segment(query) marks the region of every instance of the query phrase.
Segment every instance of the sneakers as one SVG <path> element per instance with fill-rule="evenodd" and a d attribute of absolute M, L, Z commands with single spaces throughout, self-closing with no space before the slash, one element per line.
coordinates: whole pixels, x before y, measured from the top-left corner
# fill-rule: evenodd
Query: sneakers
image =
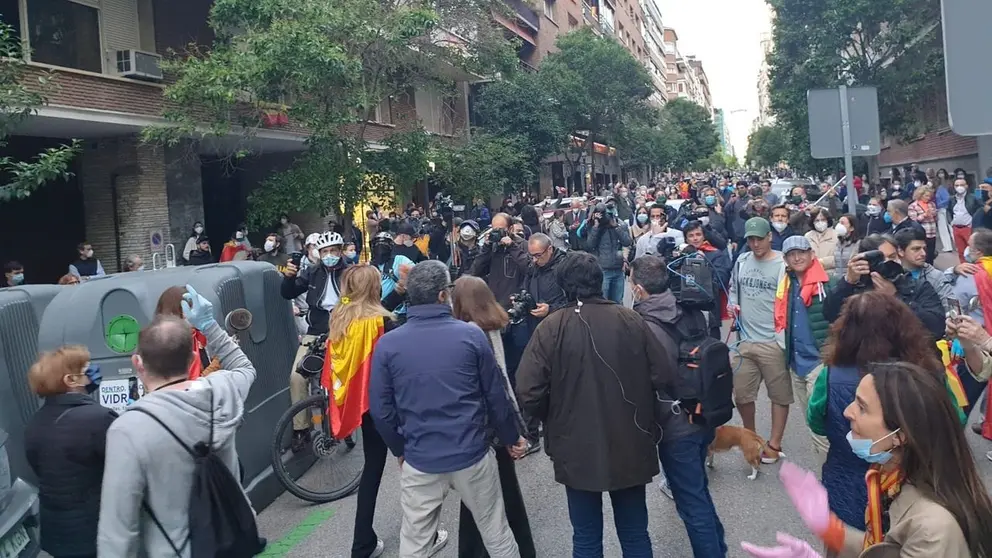
<path fill-rule="evenodd" d="M 785 455 L 780 448 L 774 448 L 769 442 L 762 451 L 761 460 L 762 464 L 775 464 L 780 458 L 785 457 Z"/>
<path fill-rule="evenodd" d="M 384 553 L 384 549 L 385 545 L 383 540 L 379 539 L 377 542 L 376 547 L 373 551 L 369 556 L 369 558 L 379 558 Z"/>
<path fill-rule="evenodd" d="M 448 530 L 438 529 L 435 538 L 434 544 L 428 554 L 428 558 L 435 556 L 437 554 L 444 549 L 448 542 L 449 538 Z"/>
<path fill-rule="evenodd" d="M 666 496 L 670 499 L 675 500 L 671 489 L 669 485 L 667 477 L 663 476 L 658 482 L 658 486 L 660 491 Z"/>
<path fill-rule="evenodd" d="M 986 454 L 987 460 L 988 458 L 991 462 L 992 460 L 992 451 L 990 451 Z"/>
<path fill-rule="evenodd" d="M 540 440 L 530 441 L 529 440 L 527 449 L 521 458 L 536 453 L 540 451 L 542 447 Z"/>

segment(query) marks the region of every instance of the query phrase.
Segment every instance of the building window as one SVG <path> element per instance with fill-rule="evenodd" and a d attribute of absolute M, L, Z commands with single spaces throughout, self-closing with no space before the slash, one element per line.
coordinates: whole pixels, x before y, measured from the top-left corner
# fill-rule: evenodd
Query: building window
<path fill-rule="evenodd" d="M 97 7 L 72 0 L 33 0 L 27 2 L 28 42 L 31 49 L 30 60 L 37 62 L 100 73 L 103 69 L 102 45 L 100 30 L 100 15 Z"/>
<path fill-rule="evenodd" d="M 387 97 L 376 106 L 373 115 L 373 121 L 382 124 L 393 124 L 393 121 L 391 111 L 391 101 L 390 97 Z"/>
<path fill-rule="evenodd" d="M 444 135 L 455 135 L 456 131 L 455 124 L 456 117 L 455 100 L 451 95 L 446 95 L 433 88 L 418 88 L 415 93 L 415 103 L 417 113 L 425 129 L 429 132 Z"/>
<path fill-rule="evenodd" d="M 678 92 L 680 93 L 684 93 L 685 91 L 684 85 L 683 83 L 679 83 L 678 86 Z"/>
<path fill-rule="evenodd" d="M 552 21 L 555 21 L 555 0 L 544 0 L 544 15 Z"/>

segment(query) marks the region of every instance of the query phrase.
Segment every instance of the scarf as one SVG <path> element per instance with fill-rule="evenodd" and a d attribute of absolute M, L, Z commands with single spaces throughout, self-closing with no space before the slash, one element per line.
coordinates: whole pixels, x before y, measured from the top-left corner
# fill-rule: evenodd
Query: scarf
<path fill-rule="evenodd" d="M 829 278 L 818 259 L 814 258 L 811 265 L 802 276 L 800 287 L 800 295 L 806 307 L 809 308 L 816 294 L 822 302 L 826 294 L 823 284 L 828 283 Z M 784 331 L 788 323 L 788 305 L 791 288 L 791 279 L 790 274 L 786 273 L 778 285 L 774 305 L 774 322 L 776 334 Z"/>
<path fill-rule="evenodd" d="M 361 426 L 363 414 L 369 410 L 369 399 L 368 390 L 372 359 L 375 345 L 384 332 L 384 318 L 380 316 L 358 319 L 352 322 L 343 338 L 335 342 L 327 341 L 327 351 L 321 376 L 321 384 L 331 394 L 328 413 L 331 423 L 331 433 L 337 439 L 343 439 L 351 434 Z M 341 304 L 349 304 L 347 300 L 342 299 Z"/>
<path fill-rule="evenodd" d="M 207 345 L 207 341 L 205 335 L 197 329 L 193 329 L 192 335 L 193 357 L 188 370 L 188 380 L 194 380 L 198 379 L 202 376 L 203 366 L 203 359 L 201 356 L 201 351 L 205 351 Z"/>
<path fill-rule="evenodd" d="M 979 259 L 979 270 L 974 276 L 985 322 L 985 328 L 987 332 L 992 326 L 992 257 L 986 256 Z M 988 415 L 992 407 L 992 398 L 988 398 L 985 419 L 982 424 L 982 436 L 987 439 L 992 440 L 992 416 Z M 992 381 L 990 381 L 990 387 L 992 387 Z"/>
<path fill-rule="evenodd" d="M 883 472 L 880 465 L 874 464 L 867 472 L 865 478 L 867 489 L 868 501 L 865 513 L 865 520 L 866 528 L 863 549 L 866 549 L 876 544 L 883 542 L 885 533 L 889 527 L 887 514 L 888 508 L 901 491 L 901 486 L 904 480 L 901 470 L 888 473 Z"/>

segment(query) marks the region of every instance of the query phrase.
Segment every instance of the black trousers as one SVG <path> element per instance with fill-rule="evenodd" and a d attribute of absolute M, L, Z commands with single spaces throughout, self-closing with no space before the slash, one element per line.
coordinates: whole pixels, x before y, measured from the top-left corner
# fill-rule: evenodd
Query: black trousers
<path fill-rule="evenodd" d="M 522 494 L 515 470 L 515 462 L 505 447 L 498 447 L 495 452 L 505 511 L 509 525 L 519 548 L 521 558 L 536 558 L 536 551 Z M 465 505 L 461 504 L 459 521 L 458 542 L 458 558 L 489 558 L 472 514 Z"/>
<path fill-rule="evenodd" d="M 362 431 L 364 455 L 364 468 L 358 489 L 352 551 L 352 558 L 367 558 L 375 550 L 378 538 L 373 526 L 377 497 L 380 486 L 388 452 L 387 446 L 375 427 L 374 422 L 369 413 L 365 413 L 362 418 Z"/>
<path fill-rule="evenodd" d="M 936 243 L 937 245 L 937 237 L 927 238 L 925 242 L 926 242 L 926 262 L 932 265 L 935 260 L 937 256 Z"/>

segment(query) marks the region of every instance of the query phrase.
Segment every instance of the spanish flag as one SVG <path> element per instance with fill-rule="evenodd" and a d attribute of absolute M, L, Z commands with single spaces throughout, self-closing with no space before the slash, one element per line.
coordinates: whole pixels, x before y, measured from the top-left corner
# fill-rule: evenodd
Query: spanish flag
<path fill-rule="evenodd" d="M 188 369 L 188 380 L 198 380 L 203 374 L 203 360 L 202 351 L 206 351 L 207 341 L 205 335 L 195 328 L 192 331 L 193 356 Z"/>
<path fill-rule="evenodd" d="M 346 335 L 336 342 L 328 342 L 321 382 L 328 393 L 333 394 L 329 404 L 328 415 L 331 421 L 331 431 L 335 438 L 342 439 L 353 433 L 362 424 L 362 415 L 369 410 L 368 387 L 373 353 L 375 345 L 384 332 L 384 318 L 377 316 L 356 320 L 350 325 Z"/>
<path fill-rule="evenodd" d="M 959 409 L 967 408 L 968 402 L 964 388 L 957 371 L 958 364 L 962 361 L 963 351 L 959 342 L 956 341 L 952 344 L 945 339 L 937 340 L 937 346 L 941 354 L 942 362 L 945 368 L 945 382 L 949 392 L 953 396 L 953 400 Z"/>

